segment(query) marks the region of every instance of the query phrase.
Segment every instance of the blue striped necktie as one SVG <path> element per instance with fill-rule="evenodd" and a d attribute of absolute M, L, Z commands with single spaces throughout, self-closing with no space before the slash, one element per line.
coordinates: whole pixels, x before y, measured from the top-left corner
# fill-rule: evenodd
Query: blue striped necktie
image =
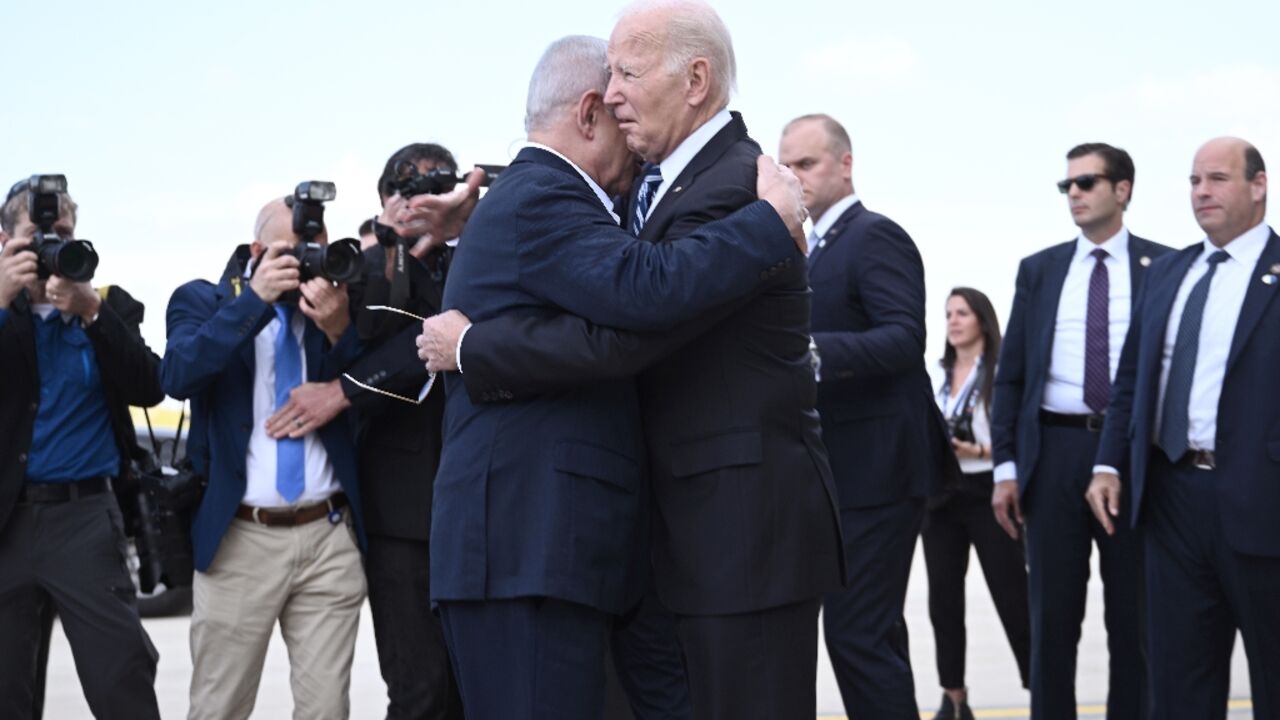
<path fill-rule="evenodd" d="M 274 408 L 278 409 L 288 403 L 291 390 L 302 383 L 302 361 L 300 349 L 291 328 L 292 306 L 277 303 L 274 307 L 279 324 L 279 328 L 274 347 L 275 376 L 274 380 L 275 402 Z M 283 437 L 277 440 L 277 460 L 276 487 L 281 496 L 290 503 L 294 503 L 302 495 L 305 485 L 304 439 Z"/>
<path fill-rule="evenodd" d="M 642 167 L 641 180 L 641 185 L 638 192 L 636 205 L 631 227 L 633 235 L 638 236 L 643 228 L 649 208 L 656 193 L 663 180 L 659 165 L 647 163 Z"/>
<path fill-rule="evenodd" d="M 1176 463 L 1188 449 L 1189 417 L 1189 400 L 1198 352 L 1199 337 L 1207 298 L 1213 276 L 1218 265 L 1230 257 L 1226 251 L 1218 250 L 1207 258 L 1208 269 L 1192 288 L 1182 313 L 1170 362 L 1170 368 L 1166 386 L 1159 438 L 1159 446 L 1171 461 Z"/>

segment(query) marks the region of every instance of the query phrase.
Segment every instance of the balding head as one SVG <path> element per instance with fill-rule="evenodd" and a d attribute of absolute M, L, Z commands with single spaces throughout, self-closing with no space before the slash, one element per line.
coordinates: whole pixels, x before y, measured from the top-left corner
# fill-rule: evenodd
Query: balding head
<path fill-rule="evenodd" d="M 634 4 L 624 10 L 609 40 L 610 85 L 605 99 L 622 123 L 630 147 L 650 162 L 661 162 L 689 135 L 726 106 L 736 80 L 736 62 L 728 29 L 710 6 L 695 0 L 669 0 Z"/>
<path fill-rule="evenodd" d="M 1261 154 L 1253 145 L 1242 139 L 1233 137 L 1220 137 L 1205 143 L 1196 153 L 1190 178 L 1193 210 L 1198 223 L 1213 243 L 1221 247 L 1262 222 L 1265 217 L 1267 182 L 1265 167 Z"/>
<path fill-rule="evenodd" d="M 804 204 L 816 222 L 833 206 L 843 198 L 853 193 L 852 170 L 853 161 L 848 133 L 838 121 L 826 114 L 811 114 L 796 118 L 785 126 L 779 147 L 779 162 L 792 170 L 800 181 L 804 195 Z"/>
<path fill-rule="evenodd" d="M 269 201 L 260 211 L 254 224 L 254 240 L 250 247 L 251 255 L 256 258 L 274 243 L 284 241 L 295 246 L 299 239 L 294 233 L 292 221 L 293 211 L 286 203 L 285 198 L 281 197 Z M 327 244 L 327 230 L 316 237 L 315 242 L 322 244 Z"/>

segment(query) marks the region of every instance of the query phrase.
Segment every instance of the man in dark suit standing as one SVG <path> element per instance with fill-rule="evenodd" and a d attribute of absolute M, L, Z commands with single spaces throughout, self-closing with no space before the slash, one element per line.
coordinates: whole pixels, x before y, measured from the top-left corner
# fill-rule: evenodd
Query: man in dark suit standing
<path fill-rule="evenodd" d="M 312 718 L 345 718 L 349 713 L 348 687 L 358 625 L 366 588 L 359 546 L 361 504 L 351 432 L 345 414 L 323 423 L 295 407 L 285 408 L 291 390 L 305 381 L 329 381 L 354 360 L 360 346 L 348 312 L 347 290 L 319 276 L 302 283 L 298 259 L 289 252 L 298 241 L 286 202 L 275 200 L 260 211 L 252 245 L 238 247 L 217 285 L 198 279 L 176 289 L 167 311 L 168 342 L 160 378 L 167 394 L 192 401 L 192 433 L 187 447 L 196 469 L 209 483 L 192 522 L 194 569 L 191 633 L 193 669 L 189 718 L 247 718 L 252 711 L 270 637 L 278 623 L 289 654 L 296 716 Z"/>
<path fill-rule="evenodd" d="M 1207 143 L 1196 153 L 1190 178 L 1192 207 L 1207 239 L 1156 261 L 1141 295 L 1125 344 L 1087 498 L 1098 521 L 1113 538 L 1141 523 L 1144 533 L 1153 717 L 1222 718 L 1226 715 L 1230 662 L 1236 631 L 1242 634 L 1248 656 L 1254 718 L 1280 717 L 1280 484 L 1277 480 L 1280 456 L 1280 378 L 1280 301 L 1276 300 L 1280 261 L 1280 237 L 1265 224 L 1267 181 L 1262 155 L 1251 144 L 1236 138 L 1218 138 Z"/>
<path fill-rule="evenodd" d="M 613 616 L 634 607 L 642 587 L 632 557 L 640 540 L 642 505 L 647 494 L 644 445 L 635 383 L 628 379 L 593 384 L 519 402 L 480 405 L 469 398 L 458 375 L 447 376 L 445 444 L 436 483 L 432 522 L 431 581 L 468 718 L 599 718 L 602 703 L 604 642 Z M 602 324 L 642 330 L 658 330 L 779 284 L 777 268 L 794 265 L 801 236 L 798 185 L 789 173 L 752 157 L 752 182 L 768 202 L 751 202 L 721 222 L 704 225 L 676 244 L 641 243 L 619 226 L 608 197 L 626 190 L 635 163 L 606 104 L 605 43 L 595 38 L 571 37 L 556 42 L 544 54 L 530 83 L 526 122 L 530 140 L 469 219 L 453 261 L 443 303 L 481 320 L 520 308 L 561 309 Z"/>
<path fill-rule="evenodd" d="M 948 463 L 954 465 L 945 426 L 936 408 L 925 366 L 925 281 L 921 256 L 909 235 L 894 221 L 866 209 L 853 190 L 851 142 L 845 129 L 829 115 L 805 115 L 788 123 L 780 141 L 779 160 L 799 176 L 814 224 L 810 237 L 809 282 L 813 289 L 812 349 L 818 381 L 817 407 L 837 486 L 849 586 L 824 597 L 823 618 L 826 643 L 848 715 L 859 718 L 913 719 L 918 717 L 903 609 L 915 544 L 923 518 L 925 497 L 939 485 Z"/>
<path fill-rule="evenodd" d="M 788 260 L 767 271 L 772 281 L 764 293 L 699 314 L 697 320 L 662 338 L 627 336 L 566 316 L 530 319 L 510 313 L 467 327 L 463 336 L 460 381 L 482 403 L 546 393 L 633 373 L 684 343 L 683 347 L 651 367 L 639 379 L 653 493 L 652 555 L 654 580 L 661 603 L 676 613 L 695 717 L 802 718 L 814 715 L 818 599 L 841 584 L 842 568 L 834 490 L 813 407 L 815 387 L 808 355 L 808 293 L 803 264 Z M 727 29 L 709 6 L 687 1 L 625 12 L 609 44 L 610 83 L 605 99 L 620 122 L 629 147 L 647 161 L 622 215 L 624 223 L 640 238 L 662 247 L 677 245 L 754 200 L 759 146 L 747 136 L 741 117 L 726 110 L 734 75 L 733 51 Z M 461 316 L 445 314 L 424 327 L 425 354 L 452 369 Z M 718 281 L 724 267 L 693 280 L 698 285 Z"/>
<path fill-rule="evenodd" d="M 1114 720 L 1147 717 L 1146 663 L 1141 645 L 1140 541 L 1131 531 L 1106 538 L 1092 521 L 1081 495 L 1090 470 L 1133 304 L 1150 263 L 1169 249 L 1130 234 L 1122 220 L 1132 196 L 1135 169 L 1127 152 L 1100 142 L 1078 145 L 1067 154 L 1068 178 L 1057 184 L 1081 233 L 1077 238 L 1025 258 L 1018 271 L 1017 288 L 998 367 L 992 413 L 994 476 L 993 507 L 997 520 L 1013 538 L 1025 518 L 1032 626 L 1031 667 L 1032 713 L 1039 719 L 1076 718 L 1075 684 L 1077 647 L 1084 614 L 1092 544 L 1099 546 L 1110 663 L 1108 717 Z"/>

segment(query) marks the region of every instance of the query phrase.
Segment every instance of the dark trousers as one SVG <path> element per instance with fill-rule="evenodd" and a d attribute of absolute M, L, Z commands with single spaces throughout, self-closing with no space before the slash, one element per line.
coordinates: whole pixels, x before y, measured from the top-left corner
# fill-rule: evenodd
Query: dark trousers
<path fill-rule="evenodd" d="M 650 591 L 635 609 L 615 619 L 610 637 L 610 648 L 613 662 L 607 667 L 606 720 L 688 720 L 692 719 L 692 709 L 683 655 L 677 636 L 676 617 L 660 603 L 655 593 Z"/>
<path fill-rule="evenodd" d="M 136 591 L 125 565 L 126 543 L 121 515 L 114 495 L 108 492 L 59 503 L 18 503 L 0 533 L 0 665 L 0 718 L 28 718 L 35 706 L 35 680 L 47 603 L 52 602 L 66 634 L 88 706 L 96 718 L 159 718 L 154 686 L 157 654 L 141 624 L 136 607 Z"/>
<path fill-rule="evenodd" d="M 1099 435 L 1084 429 L 1049 426 L 1042 429 L 1040 460 L 1022 499 L 1026 529 L 1032 638 L 1031 657 L 1032 714 L 1039 720 L 1076 719 L 1076 684 L 1077 650 L 1085 610 L 1092 544 L 1098 544 L 1104 593 L 1104 620 L 1107 631 L 1110 669 L 1106 716 L 1111 720 L 1134 720 L 1148 717 L 1149 701 L 1142 623 L 1142 548 L 1140 534 L 1119 522 L 1115 536 L 1107 536 L 1093 516 L 1083 496 L 1090 481 Z M 1122 500 L 1122 516 L 1129 511 L 1127 493 Z"/>
<path fill-rule="evenodd" d="M 463 717 L 461 701 L 452 673 L 439 619 L 432 612 L 429 601 L 429 542 L 369 534 L 365 564 L 370 604 L 381 672 L 388 691 L 387 720 L 458 720 Z"/>
<path fill-rule="evenodd" d="M 606 640 L 612 617 L 593 608 L 552 598 L 522 598 L 506 600 L 440 602 L 440 617 L 467 720 L 599 720 L 602 714 Z"/>
<path fill-rule="evenodd" d="M 1172 466 L 1162 454 L 1154 451 L 1146 485 L 1145 513 L 1148 614 L 1153 696 L 1153 718 L 1225 718 L 1228 697 L 1231 658 L 1237 628 L 1243 639 L 1249 663 L 1253 718 L 1280 718 L 1280 558 L 1244 555 L 1230 548 L 1224 536 L 1216 492 L 1227 479 L 1219 472 Z"/>
<path fill-rule="evenodd" d="M 992 598 L 1017 663 L 1024 687 L 1029 687 L 1030 643 L 1030 625 L 1026 568 L 1021 543 L 1010 538 L 994 519 L 989 491 L 984 495 L 959 492 L 952 495 L 940 506 L 927 512 L 922 537 L 929 589 L 929 611 L 935 637 L 937 667 L 941 686 L 947 689 L 965 688 L 966 631 L 965 618 L 965 578 L 969 566 L 971 546 L 976 551 Z M 990 488 L 991 473 L 987 471 L 984 486 Z"/>
<path fill-rule="evenodd" d="M 919 717 L 909 654 L 908 632 L 903 613 L 914 548 L 924 515 L 924 500 L 909 499 L 881 507 L 841 509 L 841 519 L 849 586 L 824 598 L 823 613 L 825 641 L 849 720 L 915 720 Z"/>
<path fill-rule="evenodd" d="M 703 720 L 812 720 L 816 714 L 816 686 L 818 599 L 765 610 L 726 616 L 677 616 L 679 639 L 685 653 L 694 717 Z"/>

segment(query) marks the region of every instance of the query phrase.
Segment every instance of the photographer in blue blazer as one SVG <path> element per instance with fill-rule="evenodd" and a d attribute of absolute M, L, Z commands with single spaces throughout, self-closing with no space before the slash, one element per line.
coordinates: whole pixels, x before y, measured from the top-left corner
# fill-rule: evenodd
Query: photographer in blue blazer
<path fill-rule="evenodd" d="M 298 240 L 287 203 L 275 199 L 260 212 L 252 245 L 237 248 L 218 285 L 196 279 L 175 291 L 167 311 L 168 344 L 160 375 L 165 392 L 193 403 L 193 428 L 190 455 L 209 485 L 194 518 L 192 535 L 196 573 L 193 581 L 191 718 L 243 718 L 251 713 L 268 642 L 278 620 L 290 653 L 296 716 L 312 718 L 347 717 L 350 665 L 366 585 L 355 533 L 359 531 L 360 503 L 352 434 L 344 413 L 322 426 L 287 405 L 290 391 L 305 381 L 331 380 L 355 358 L 359 344 L 349 316 L 347 289 L 322 277 L 307 279 L 293 250 Z M 314 240 L 323 245 L 328 241 L 322 231 Z"/>

